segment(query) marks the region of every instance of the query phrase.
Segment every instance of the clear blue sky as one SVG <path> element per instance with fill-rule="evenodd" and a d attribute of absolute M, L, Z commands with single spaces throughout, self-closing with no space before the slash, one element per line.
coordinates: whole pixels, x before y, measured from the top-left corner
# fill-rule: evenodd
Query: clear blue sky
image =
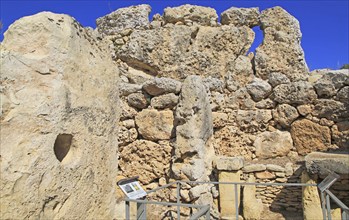
<path fill-rule="evenodd" d="M 178 0 L 167 1 L 165 0 L 155 0 L 151 1 L 141 0 L 93 0 L 89 1 L 81 0 L 43 0 L 39 1 L 21 0 L 0 0 L 1 8 L 0 15 L 3 26 L 1 33 L 0 40 L 3 40 L 3 32 L 6 31 L 9 25 L 21 17 L 34 14 L 43 11 L 51 11 L 57 13 L 69 14 L 79 21 L 84 26 L 90 26 L 95 28 L 95 19 L 109 13 L 121 7 L 145 3 L 152 5 L 152 11 L 151 16 L 156 13 L 162 14 L 164 8 L 170 6 L 177 6 L 183 4 L 192 4 L 212 7 L 216 9 L 218 16 L 223 11 L 233 6 L 240 7 L 259 7 L 261 10 L 275 6 L 281 6 L 298 19 L 301 25 L 301 30 L 303 34 L 302 42 L 302 46 L 305 52 L 306 60 L 310 69 L 328 68 L 337 69 L 346 63 L 349 63 L 348 53 L 349 49 L 349 38 L 348 34 L 349 24 L 349 0 L 316 1 L 304 0 L 275 1 L 267 0 L 263 1 L 235 0 L 186 0 L 188 1 Z M 262 35 L 258 28 L 253 28 L 256 32 L 256 39 L 253 45 L 252 51 L 261 43 Z"/>

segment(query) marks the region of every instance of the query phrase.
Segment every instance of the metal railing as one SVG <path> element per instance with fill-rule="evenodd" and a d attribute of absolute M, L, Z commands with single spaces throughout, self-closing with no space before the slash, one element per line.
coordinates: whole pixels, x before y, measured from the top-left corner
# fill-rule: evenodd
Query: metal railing
<path fill-rule="evenodd" d="M 194 220 L 198 219 L 200 217 L 205 216 L 206 219 L 210 219 L 210 204 L 205 205 L 201 205 L 182 203 L 181 202 L 180 192 L 181 188 L 181 184 L 185 184 L 184 183 L 192 185 L 201 184 L 220 185 L 220 184 L 224 185 L 228 184 L 234 186 L 234 194 L 235 202 L 234 206 L 235 210 L 235 216 L 236 220 L 240 219 L 239 218 L 239 210 L 238 195 L 239 197 L 238 188 L 240 186 L 250 185 L 261 186 L 283 186 L 298 187 L 313 186 L 317 186 L 317 184 L 293 183 L 260 183 L 238 182 L 212 182 L 190 181 L 177 181 L 170 183 L 152 190 L 147 191 L 147 195 L 148 194 L 158 191 L 158 190 L 170 187 L 176 183 L 176 203 L 166 202 L 151 201 L 145 200 L 140 200 L 125 198 L 126 206 L 126 220 L 130 219 L 130 202 L 137 202 L 137 219 L 146 219 L 146 204 L 160 205 L 165 206 L 173 206 L 177 207 L 177 219 L 180 220 L 181 216 L 180 207 L 196 208 L 199 209 L 196 213 L 192 215 L 189 219 Z"/>
<path fill-rule="evenodd" d="M 329 189 L 339 178 L 339 175 L 338 175 L 334 173 L 330 173 L 318 186 L 321 196 L 321 204 L 322 208 L 323 218 L 325 220 L 325 219 L 332 220 L 331 211 L 331 204 L 330 200 L 332 199 L 339 207 L 342 211 L 341 216 L 342 214 L 342 220 L 349 220 L 349 208 L 334 195 Z"/>

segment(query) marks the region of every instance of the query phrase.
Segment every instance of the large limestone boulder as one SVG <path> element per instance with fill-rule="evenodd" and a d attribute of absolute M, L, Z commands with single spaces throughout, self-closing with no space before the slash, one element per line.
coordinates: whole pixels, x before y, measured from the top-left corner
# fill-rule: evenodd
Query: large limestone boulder
<path fill-rule="evenodd" d="M 277 6 L 272 8 L 267 9 L 261 12 L 260 18 L 261 26 L 264 36 L 263 42 L 256 50 L 255 61 L 256 75 L 266 80 L 271 72 L 280 72 L 284 74 L 292 81 L 296 81 L 300 79 L 305 79 L 308 74 L 308 69 L 304 57 L 304 53 L 301 47 L 300 42 L 302 34 L 301 33 L 299 23 L 296 19 L 281 7 Z"/>
<path fill-rule="evenodd" d="M 253 80 L 254 76 L 251 60 L 246 56 L 241 55 L 232 61 L 227 63 L 227 73 L 225 79 L 226 77 L 226 86 L 229 91 L 234 92 L 241 88 L 245 87 L 249 82 Z"/>
<path fill-rule="evenodd" d="M 290 105 L 286 104 L 280 104 L 282 105 L 278 105 L 276 109 L 272 110 L 272 114 L 275 121 L 277 123 L 283 127 L 284 128 L 289 128 L 293 121 L 297 119 L 299 115 L 299 114 L 296 108 Z"/>
<path fill-rule="evenodd" d="M 317 117 L 320 118 L 325 118 L 338 122 L 343 121 L 349 118 L 349 101 L 345 102 L 345 103 L 331 99 L 317 99 L 315 103 L 314 110 L 312 111 L 312 115 Z"/>
<path fill-rule="evenodd" d="M 277 131 L 269 132 L 267 131 L 262 133 L 257 136 L 255 142 L 254 141 L 254 146 L 256 149 L 256 156 L 259 158 L 263 159 L 274 158 L 278 156 L 286 156 L 290 151 L 293 146 L 293 142 L 290 133 L 286 131 L 282 131 L 276 130 Z"/>
<path fill-rule="evenodd" d="M 307 119 L 304 119 L 293 122 L 291 126 L 291 133 L 293 141 L 298 153 L 302 155 L 309 153 L 316 150 L 325 151 L 331 147 L 331 136 L 330 129 L 326 126 L 322 126 L 311 121 Z"/>
<path fill-rule="evenodd" d="M 247 26 L 251 28 L 259 25 L 259 8 L 256 7 L 252 8 L 242 8 L 232 7 L 227 10 L 221 13 L 221 23 L 224 25 L 245 26 Z"/>
<path fill-rule="evenodd" d="M 144 4 L 141 5 L 133 6 L 119 9 L 109 14 L 99 18 L 96 21 L 98 32 L 99 32 L 105 35 L 112 35 L 121 32 L 126 29 L 144 29 L 148 28 L 149 24 L 149 15 L 151 11 L 151 6 Z"/>
<path fill-rule="evenodd" d="M 209 7 L 205 7 L 193 5 L 186 4 L 176 7 L 168 7 L 164 9 L 163 20 L 167 23 L 171 23 L 175 24 L 179 22 L 183 24 L 187 24 L 196 23 L 205 26 L 216 26 L 217 22 L 218 16 L 215 9 Z"/>
<path fill-rule="evenodd" d="M 120 152 L 120 156 L 119 163 L 120 171 L 123 176 L 130 177 L 138 175 L 140 182 L 144 184 L 148 184 L 161 177 L 168 176 L 169 172 L 171 153 L 172 147 L 168 145 L 160 145 L 156 143 L 150 141 L 144 140 L 137 140 L 132 143 L 128 145 L 123 147 Z"/>
<path fill-rule="evenodd" d="M 135 117 L 135 121 L 139 132 L 145 139 L 154 141 L 159 140 L 164 140 L 169 139 L 173 136 L 174 130 L 174 119 L 173 112 L 169 110 L 158 111 L 154 109 L 144 109 Z"/>
<path fill-rule="evenodd" d="M 115 179 L 117 175 L 117 139 L 118 105 L 117 88 L 118 72 L 104 46 L 96 41 L 77 21 L 67 15 L 45 12 L 22 18 L 11 25 L 5 34 L 1 47 L 1 98 L 6 97 L 7 102 L 2 102 L 1 129 L 1 159 L 0 163 L 1 171 L 0 183 L 1 219 L 110 219 L 114 218 L 115 192 Z"/>
<path fill-rule="evenodd" d="M 349 174 L 349 154 L 345 153 L 339 154 L 341 153 L 328 153 L 316 152 L 312 152 L 305 157 L 305 163 L 307 171 L 309 174 L 316 175 L 323 177 L 325 177 L 331 173 L 332 172 L 334 172 L 338 174 Z"/>
<path fill-rule="evenodd" d="M 314 89 L 311 84 L 305 81 L 299 81 L 285 84 L 281 84 L 275 87 L 273 91 L 275 101 L 282 104 L 298 104 L 296 105 L 308 104 L 312 103 L 317 97 L 317 95 Z"/>
<path fill-rule="evenodd" d="M 184 79 L 189 75 L 193 75 L 210 76 L 220 78 L 226 74 L 226 67 L 227 63 L 232 61 L 240 55 L 245 55 L 249 49 L 254 39 L 254 32 L 248 27 L 223 26 L 219 27 L 174 25 L 164 28 L 160 28 L 148 30 L 136 30 L 132 32 L 127 43 L 116 51 L 119 58 L 125 62 L 130 66 L 139 68 L 145 70 L 150 74 L 163 77 L 167 77 L 177 79 Z"/>
<path fill-rule="evenodd" d="M 267 82 L 258 78 L 254 78 L 253 81 L 246 86 L 247 90 L 255 102 L 256 101 L 260 101 L 265 98 L 269 96 L 272 90 L 272 89 L 271 85 Z"/>

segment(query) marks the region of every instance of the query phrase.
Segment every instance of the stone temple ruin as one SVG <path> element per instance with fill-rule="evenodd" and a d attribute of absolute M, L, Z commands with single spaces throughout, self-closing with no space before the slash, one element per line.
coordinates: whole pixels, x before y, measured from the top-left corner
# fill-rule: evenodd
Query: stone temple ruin
<path fill-rule="evenodd" d="M 320 183 L 332 170 L 341 176 L 331 189 L 347 207 L 349 203 L 349 70 L 324 70 L 309 72 L 300 43 L 301 37 L 299 22 L 280 6 L 261 11 L 257 8 L 230 8 L 222 13 L 219 22 L 217 12 L 211 8 L 188 5 L 165 9 L 163 15 L 157 14 L 149 22 L 150 6 L 140 5 L 120 9 L 97 19 L 97 29 L 85 28 L 70 16 L 45 12 L 19 19 L 9 27 L 1 44 L 1 138 L 0 219 L 123 219 L 125 215 L 123 196 L 117 189 L 116 180 L 137 175 L 145 189 L 150 190 L 177 180 L 203 181 L 274 183 Z M 240 217 L 246 219 L 267 219 L 271 212 L 278 213 L 277 219 L 287 218 L 287 213 L 296 213 L 299 219 L 322 219 L 321 205 L 316 187 L 277 187 L 269 186 L 243 187 L 239 188 Z M 235 215 L 229 187 L 206 184 L 200 185 L 186 184 L 181 187 L 181 203 L 210 204 L 212 219 L 228 219 Z M 175 201 L 175 191 L 169 188 L 152 195 L 151 199 L 159 201 Z M 255 51 L 248 53 L 256 35 L 252 29 L 258 25 L 263 32 L 265 38 Z M 156 207 L 149 210 L 149 219 L 162 219 L 166 210 Z M 181 212 L 182 217 L 187 218 L 192 210 L 188 209 Z"/>

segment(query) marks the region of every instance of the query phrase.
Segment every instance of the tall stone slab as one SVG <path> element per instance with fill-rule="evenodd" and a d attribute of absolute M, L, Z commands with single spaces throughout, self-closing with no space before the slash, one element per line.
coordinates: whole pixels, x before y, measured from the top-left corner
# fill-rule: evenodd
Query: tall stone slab
<path fill-rule="evenodd" d="M 305 220 L 322 219 L 323 219 L 321 205 L 321 203 L 318 191 L 317 186 L 303 186 L 302 189 L 302 195 L 303 213 L 303 217 Z M 301 178 L 302 183 L 311 184 L 316 184 L 316 181 L 315 181 L 311 179 L 306 171 L 303 171 Z"/>
<path fill-rule="evenodd" d="M 117 86 L 118 72 L 111 59 L 107 50 L 90 35 L 77 21 L 67 15 L 44 12 L 28 17 L 21 18 L 9 27 L 1 46 L 1 88 L 2 110 L 1 114 L 0 183 L 0 219 L 110 219 L 114 218 L 115 192 L 115 178 L 117 174 L 117 141 L 118 101 Z"/>
<path fill-rule="evenodd" d="M 261 29 L 264 35 L 263 43 L 256 49 L 255 61 L 256 75 L 266 80 L 272 72 L 280 72 L 284 74 L 292 81 L 296 81 L 301 79 L 305 79 L 309 71 L 305 61 L 303 49 L 301 47 L 300 43 L 302 35 L 298 21 L 291 15 L 279 6 L 262 11 L 260 17 Z"/>

